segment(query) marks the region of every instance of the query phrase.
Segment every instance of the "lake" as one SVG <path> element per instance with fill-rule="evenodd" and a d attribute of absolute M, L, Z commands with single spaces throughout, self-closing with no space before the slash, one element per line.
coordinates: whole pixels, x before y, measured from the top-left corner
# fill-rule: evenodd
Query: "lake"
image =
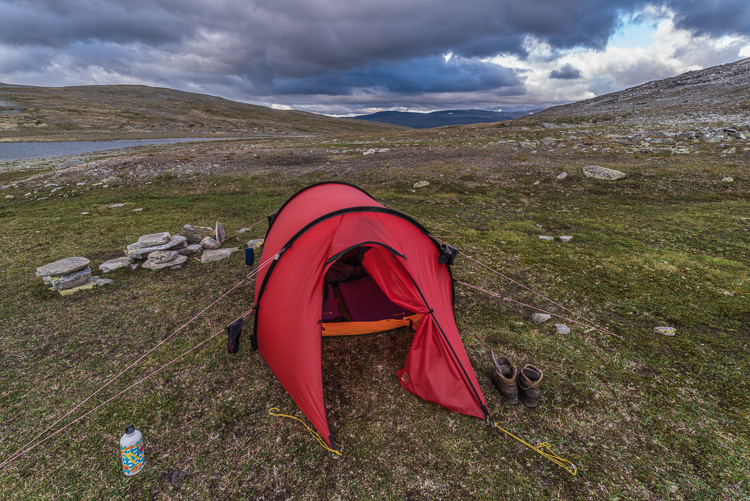
<path fill-rule="evenodd" d="M 7 161 L 74 155 L 100 151 L 113 150 L 132 147 L 159 144 L 165 144 L 196 141 L 209 141 L 222 140 L 218 138 L 173 138 L 168 139 L 119 140 L 105 141 L 46 142 L 0 142 L 0 162 Z"/>

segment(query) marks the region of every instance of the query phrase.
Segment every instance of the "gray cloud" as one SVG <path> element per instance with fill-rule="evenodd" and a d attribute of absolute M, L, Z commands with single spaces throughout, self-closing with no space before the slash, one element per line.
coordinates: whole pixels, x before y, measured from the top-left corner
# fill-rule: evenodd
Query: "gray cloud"
<path fill-rule="evenodd" d="M 550 72 L 549 77 L 553 79 L 557 79 L 568 80 L 578 79 L 582 78 L 582 74 L 580 70 L 576 68 L 572 65 L 568 63 L 557 69 Z"/>
<path fill-rule="evenodd" d="M 553 61 L 557 51 L 574 47 L 603 48 L 624 14 L 637 12 L 647 4 L 647 0 L 475 0 L 469 3 L 452 0 L 383 0 L 379 1 L 287 0 L 0 0 L 0 81 L 53 85 L 79 83 L 114 83 L 118 78 L 196 91 L 218 91 L 231 98 L 249 101 L 290 102 L 304 96 L 360 99 L 364 104 L 369 96 L 390 96 L 392 103 L 419 102 L 418 95 L 439 105 L 445 93 L 471 101 L 470 95 L 521 96 L 526 95 L 522 74 L 480 60 L 501 54 L 527 55 L 527 36 L 549 44 Z M 698 33 L 750 33 L 750 8 L 745 0 L 717 0 L 710 5 L 696 5 L 690 0 L 664 0 L 680 26 Z M 576 79 L 582 75 L 574 67 L 562 66 L 548 74 L 552 79 Z"/>

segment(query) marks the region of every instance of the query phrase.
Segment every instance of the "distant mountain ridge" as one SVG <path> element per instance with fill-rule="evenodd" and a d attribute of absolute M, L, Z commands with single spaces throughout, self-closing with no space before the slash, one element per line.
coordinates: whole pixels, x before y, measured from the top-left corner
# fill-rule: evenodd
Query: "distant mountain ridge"
<path fill-rule="evenodd" d="M 483 110 L 444 110 L 427 113 L 387 111 L 353 117 L 359 120 L 365 120 L 392 124 L 420 129 L 457 125 L 465 125 L 479 123 L 488 123 L 509 120 L 528 115 L 532 112 L 498 112 Z"/>
<path fill-rule="evenodd" d="M 742 122 L 750 120 L 750 58 L 735 62 L 686 73 L 677 76 L 651 82 L 584 101 L 548 108 L 532 115 L 523 121 L 568 123 L 579 124 L 584 122 L 635 125 L 646 122 L 672 123 L 677 124 L 681 123 Z"/>
<path fill-rule="evenodd" d="M 257 135 L 305 135 L 380 132 L 397 129 L 391 125 L 332 117 L 299 111 L 277 110 L 265 107 L 232 101 L 218 97 L 169 89 L 134 85 L 103 85 L 60 87 L 38 87 L 0 84 L 0 140 L 64 140 L 169 137 L 223 137 Z"/>

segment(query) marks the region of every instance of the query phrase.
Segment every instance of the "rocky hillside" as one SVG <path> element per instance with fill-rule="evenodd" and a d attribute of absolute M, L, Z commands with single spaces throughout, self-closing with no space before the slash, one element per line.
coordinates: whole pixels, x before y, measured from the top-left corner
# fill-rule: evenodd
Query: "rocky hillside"
<path fill-rule="evenodd" d="M 190 137 L 322 134 L 381 132 L 398 128 L 391 125 L 348 119 L 334 118 L 305 112 L 277 110 L 228 100 L 216 97 L 161 88 L 127 85 L 83 86 L 52 88 L 0 84 L 0 140 L 63 140 L 165 137 Z"/>
<path fill-rule="evenodd" d="M 533 123 L 578 124 L 606 124 L 641 125 L 656 123 L 667 125 L 692 124 L 712 125 L 717 124 L 728 125 L 750 121 L 750 58 L 737 62 L 686 73 L 675 77 L 649 82 L 642 85 L 588 100 L 561 106 L 553 107 L 521 120 Z"/>

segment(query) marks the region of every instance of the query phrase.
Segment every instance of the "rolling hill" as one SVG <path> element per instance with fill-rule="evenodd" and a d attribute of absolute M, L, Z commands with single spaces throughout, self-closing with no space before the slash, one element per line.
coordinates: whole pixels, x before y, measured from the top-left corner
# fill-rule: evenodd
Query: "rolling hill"
<path fill-rule="evenodd" d="M 128 85 L 104 85 L 51 88 L 0 84 L 0 140 L 63 140 L 171 137 L 194 137 L 276 135 L 305 135 L 380 132 L 397 128 L 392 125 L 332 117 L 304 112 L 280 110 L 227 100 L 222 98 L 162 88 Z"/>

